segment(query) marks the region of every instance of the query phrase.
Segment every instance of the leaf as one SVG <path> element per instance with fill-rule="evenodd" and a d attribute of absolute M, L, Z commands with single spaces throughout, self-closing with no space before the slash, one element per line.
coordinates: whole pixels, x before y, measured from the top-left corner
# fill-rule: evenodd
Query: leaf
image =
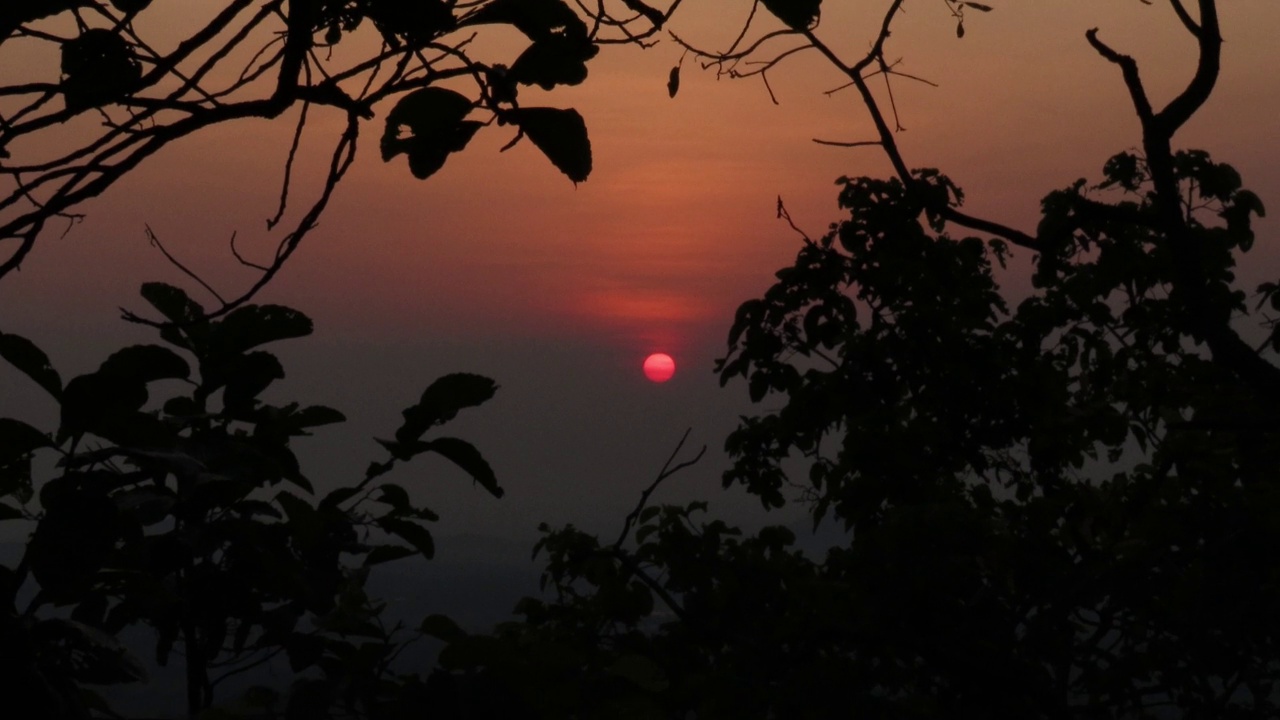
<path fill-rule="evenodd" d="M 555 36 L 585 38 L 589 35 L 586 25 L 573 9 L 562 0 L 493 0 L 467 19 L 466 24 L 511 24 L 536 43 Z"/>
<path fill-rule="evenodd" d="M 264 351 L 256 351 L 244 355 L 236 359 L 227 370 L 228 376 L 223 394 L 224 406 L 229 413 L 246 413 L 251 410 L 257 396 L 267 388 L 274 381 L 285 377 L 284 369 L 278 359 L 271 353 Z"/>
<path fill-rule="evenodd" d="M 635 654 L 628 654 L 618 658 L 608 670 L 611 674 L 624 678 L 645 691 L 655 693 L 662 692 L 670 685 L 662 668 L 649 658 Z"/>
<path fill-rule="evenodd" d="M 121 12 L 126 14 L 139 12 L 145 9 L 151 4 L 152 0 L 110 0 L 112 6 Z"/>
<path fill-rule="evenodd" d="M 181 289 L 164 283 L 152 282 L 142 284 L 140 294 L 171 323 L 182 325 L 182 328 L 167 326 L 161 329 L 161 338 L 175 346 L 199 352 L 203 347 L 208 328 L 207 324 L 194 322 L 205 316 L 205 309 L 193 300 Z"/>
<path fill-rule="evenodd" d="M 72 600 L 87 588 L 92 577 L 102 566 L 118 539 L 117 511 L 113 502 L 102 494 L 86 492 L 82 484 L 69 481 L 55 502 L 48 483 L 42 492 L 41 499 L 46 511 L 30 539 L 26 557 L 30 564 L 32 575 L 54 601 Z"/>
<path fill-rule="evenodd" d="M 102 363 L 98 371 L 102 375 L 117 378 L 124 382 L 135 383 L 146 383 L 163 379 L 187 379 L 190 375 L 190 367 L 186 361 L 168 348 L 156 345 L 134 345 L 115 352 Z"/>
<path fill-rule="evenodd" d="M 552 163 L 575 184 L 586 180 L 592 169 L 592 153 L 585 123 L 580 114 L 572 109 L 536 107 L 519 109 L 512 112 L 512 116 L 521 129 Z"/>
<path fill-rule="evenodd" d="M 668 80 L 667 87 L 670 98 L 674 98 L 678 92 L 680 84 L 680 66 L 678 65 L 671 69 Z"/>
<path fill-rule="evenodd" d="M 821 0 L 762 0 L 765 7 L 773 14 L 794 30 L 800 31 L 808 29 L 819 16 Z"/>
<path fill-rule="evenodd" d="M 134 414 L 147 402 L 148 396 L 145 384 L 138 382 L 130 382 L 98 372 L 72 378 L 67 384 L 62 396 L 61 419 L 58 437 L 59 441 L 88 432 L 100 434 L 120 429 L 121 423 Z"/>
<path fill-rule="evenodd" d="M 291 308 L 277 305 L 245 305 L 231 312 L 213 327 L 210 333 L 210 351 L 226 357 L 242 353 L 261 345 L 281 340 L 307 336 L 313 332 L 313 323 L 305 314 Z"/>
<path fill-rule="evenodd" d="M 48 436 L 37 429 L 21 421 L 8 418 L 0 418 L 0 468 L 17 459 L 23 457 L 40 448 L 53 446 Z"/>
<path fill-rule="evenodd" d="M 320 508 L 331 508 L 336 507 L 357 494 L 360 491 L 354 487 L 344 487 L 333 490 L 329 493 L 321 500 Z"/>
<path fill-rule="evenodd" d="M 397 511 L 406 511 L 412 509 L 412 505 L 407 491 L 402 487 L 393 483 L 387 483 L 377 488 L 382 491 L 378 498 L 379 501 L 387 504 Z"/>
<path fill-rule="evenodd" d="M 317 636 L 294 632 L 284 644 L 289 661 L 290 669 L 296 673 L 314 665 L 324 654 L 325 644 L 323 639 Z"/>
<path fill-rule="evenodd" d="M 150 282 L 141 286 L 140 294 L 146 300 L 169 320 L 175 323 L 183 323 L 205 315 L 203 307 L 193 300 L 181 289 L 164 283 Z"/>
<path fill-rule="evenodd" d="M 376 521 L 383 529 L 399 537 L 409 543 L 415 548 L 427 559 L 431 559 L 434 555 L 434 541 L 429 531 L 425 528 L 412 521 L 389 517 L 385 517 Z"/>
<path fill-rule="evenodd" d="M 464 149 L 482 123 L 464 120 L 473 107 L 472 101 L 455 91 L 434 87 L 426 87 L 403 96 L 387 117 L 380 149 L 385 163 L 402 153 L 408 156 L 411 171 L 418 179 L 425 179 L 439 170 L 450 154 Z M 402 129 L 407 129 L 410 134 L 402 136 Z"/>
<path fill-rule="evenodd" d="M 291 533 L 304 545 L 309 545 L 319 539 L 323 531 L 323 522 L 318 511 L 304 500 L 286 491 L 282 491 L 277 494 L 276 499 L 286 514 Z"/>
<path fill-rule="evenodd" d="M 366 567 L 400 559 L 417 554 L 417 550 L 401 546 L 391 545 L 380 545 L 373 548 L 366 557 L 363 564 Z"/>
<path fill-rule="evenodd" d="M 404 423 L 396 432 L 396 440 L 403 444 L 409 444 L 419 439 L 431 427 L 447 422 L 455 417 L 461 409 L 480 405 L 493 397 L 498 387 L 492 379 L 479 375 L 467 373 L 454 373 L 439 378 L 424 391 L 418 403 L 403 411 Z"/>
<path fill-rule="evenodd" d="M 80 682 L 91 684 L 119 684 L 146 681 L 147 672 L 118 639 L 102 631 L 80 622 L 59 618 L 51 618 L 39 622 L 32 631 L 33 640 L 45 647 L 57 647 L 61 655 L 66 658 L 73 678 Z"/>
<path fill-rule="evenodd" d="M 342 412 L 326 406 L 310 406 L 300 410 L 289 417 L 289 423 L 294 427 L 301 429 L 345 422 L 346 418 Z"/>
<path fill-rule="evenodd" d="M 428 444 L 420 440 L 412 440 L 405 442 L 375 438 L 376 442 L 389 452 L 392 457 L 396 460 L 405 461 L 411 460 L 416 455 L 426 451 L 428 448 Z"/>
<path fill-rule="evenodd" d="M 111 496 L 121 513 L 134 515 L 142 526 L 150 526 L 165 520 L 176 503 L 176 496 L 170 490 L 153 486 L 142 486 Z"/>
<path fill-rule="evenodd" d="M 964 26 L 963 21 L 957 23 L 956 34 L 957 38 L 963 38 L 965 35 L 965 30 Z"/>
<path fill-rule="evenodd" d="M 429 450 L 443 456 L 465 471 L 495 497 L 501 498 L 505 492 L 499 485 L 493 470 L 477 449 L 467 441 L 451 437 L 443 437 L 428 442 Z"/>
<path fill-rule="evenodd" d="M 454 642 L 466 636 L 466 634 L 457 623 L 447 616 L 439 614 L 432 614 L 423 619 L 419 627 L 419 631 L 426 635 L 448 642 Z"/>
<path fill-rule="evenodd" d="M 403 0 L 371 0 L 368 4 L 368 15 L 382 32 L 402 36 L 411 43 L 418 45 L 429 42 L 441 35 L 454 29 L 457 24 L 451 10 L 454 3 L 446 3 L 439 0 L 414 0 L 410 3 Z"/>
<path fill-rule="evenodd" d="M 963 4 L 964 6 L 983 12 L 990 12 L 993 8 L 987 5 L 974 2 L 970 2 L 966 0 Z"/>
<path fill-rule="evenodd" d="M 597 54 L 598 48 L 585 39 L 576 39 L 554 36 L 548 39 L 533 43 L 518 57 L 509 70 L 509 79 L 527 85 L 537 85 L 550 91 L 557 85 L 577 85 L 583 82 L 589 74 L 585 63 Z"/>
<path fill-rule="evenodd" d="M 0 356 L 43 388 L 56 399 L 61 398 L 62 390 L 62 382 L 60 376 L 52 366 L 46 354 L 33 343 L 22 336 L 0 332 Z"/>

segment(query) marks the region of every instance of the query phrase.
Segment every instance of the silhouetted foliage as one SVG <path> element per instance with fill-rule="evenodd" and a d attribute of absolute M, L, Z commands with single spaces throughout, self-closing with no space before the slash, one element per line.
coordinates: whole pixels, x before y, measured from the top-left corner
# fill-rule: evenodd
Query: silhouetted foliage
<path fill-rule="evenodd" d="M 503 494 L 487 462 L 467 440 L 437 434 L 460 411 L 489 401 L 497 387 L 490 379 L 470 374 L 450 374 L 432 383 L 405 414 L 394 440 L 380 440 L 392 457 L 369 465 L 363 479 L 318 496 L 290 447 L 292 439 L 345 418 L 331 407 L 265 403 L 259 396 L 285 373 L 278 359 L 261 346 L 312 333 L 312 321 L 292 308 L 246 304 L 218 320 L 206 320 L 204 310 L 176 287 L 155 283 L 143 286 L 142 296 L 171 323 L 160 332 L 166 345 L 131 345 L 109 356 L 96 371 L 63 382 L 42 351 L 22 337 L 0 333 L 0 356 L 45 389 L 62 410 L 59 429 L 47 433 L 14 418 L 0 420 L 0 519 L 29 521 L 35 526 L 19 565 L 0 568 L 0 599 L 6 704 L 27 708 L 25 717 L 86 717 L 106 707 L 86 686 L 143 681 L 144 669 L 117 638 L 123 630 L 142 625 L 153 631 L 155 663 L 164 666 L 176 657 L 184 667 L 190 715 L 212 707 L 215 688 L 224 680 L 282 655 L 300 679 L 287 698 L 288 717 L 322 717 L 333 704 L 376 715 L 398 702 L 387 687 L 399 687 L 389 665 L 407 636 L 380 620 L 382 604 L 363 590 L 369 572 L 375 565 L 415 555 L 431 558 L 435 547 L 426 524 L 438 517 L 413 501 L 405 487 L 383 478 L 399 462 L 433 452 L 455 463 L 495 496 Z M 276 701 L 279 691 L 263 688 L 249 696 L 266 707 Z M 57 462 L 50 477 L 32 459 L 53 455 Z"/>
<path fill-rule="evenodd" d="M 286 219 L 292 192 L 294 160 L 303 134 L 316 131 L 315 112 L 340 117 L 326 176 L 313 203 L 295 218 L 267 261 L 250 261 L 231 248 L 234 258 L 261 275 L 209 312 L 220 317 L 250 300 L 275 275 L 315 225 L 354 158 L 361 125 L 391 102 L 382 122 L 381 152 L 386 162 L 404 153 L 413 176 L 425 179 L 435 174 L 485 126 L 515 126 L 509 148 L 526 136 L 574 184 L 587 180 L 593 165 L 585 121 L 574 109 L 522 106 L 520 86 L 545 88 L 582 84 L 601 43 L 641 43 L 658 30 L 675 6 L 664 14 L 637 0 L 611 0 L 576 9 L 565 0 L 415 0 L 226 0 L 213 8 L 208 20 L 188 28 L 157 30 L 159 14 L 149 2 L 9 0 L 0 11 L 0 44 L 5 51 L 35 53 L 41 43 L 55 46 L 60 62 L 37 68 L 45 72 L 0 87 L 0 246 L 0 278 L 19 267 L 52 220 L 75 224 L 79 205 L 99 195 L 169 143 L 218 125 L 249 119 L 274 119 L 298 110 L 292 146 L 281 150 L 283 176 L 278 210 L 267 224 L 269 231 Z M 509 56 L 480 57 L 473 42 L 478 35 L 503 35 L 502 25 L 518 31 L 528 42 Z M 49 136 L 58 147 L 49 155 Z"/>
<path fill-rule="evenodd" d="M 751 535 L 699 515 L 706 507 L 639 507 L 633 534 L 610 546 L 572 526 L 548 532 L 541 545 L 551 597 L 523 601 L 523 619 L 480 638 L 449 632 L 436 681 L 477 697 L 504 697 L 510 713 L 538 717 L 967 717 L 1008 718 L 1270 717 L 1280 712 L 1280 559 L 1280 417 L 1275 354 L 1280 335 L 1261 309 L 1280 307 L 1276 282 L 1247 293 L 1236 281 L 1234 265 L 1255 244 L 1251 221 L 1265 210 L 1234 169 L 1197 150 L 1173 150 L 1171 137 L 1208 96 L 1216 76 L 1220 43 L 1214 2 L 1201 0 L 1198 21 L 1172 3 L 1201 48 L 1197 75 L 1164 110 L 1153 111 L 1132 61 L 1087 35 L 1101 56 L 1120 65 L 1143 127 L 1142 149 L 1108 159 L 1097 184 L 1079 180 L 1046 196 L 1034 235 L 962 213 L 963 191 L 936 169 L 908 171 L 873 95 L 864 94 L 898 177 L 839 179 L 839 202 L 849 215 L 818 240 L 809 239 L 762 297 L 742 304 L 729 333 L 729 354 L 717 365 L 724 384 L 742 379 L 751 398 L 771 409 L 744 419 L 725 444 L 733 460 L 723 483 L 743 486 L 767 508 L 805 502 L 815 525 L 835 522 L 846 539 L 817 557 L 797 551 L 793 531 L 775 526 Z M 1005 259 L 1020 246 L 1033 253 L 1032 292 L 1015 300 L 998 286 Z M 897 1 L 864 63 L 848 63 L 850 81 L 863 91 L 862 69 L 880 62 Z M 800 5 L 765 3 L 793 29 L 808 28 Z M 975 3 L 948 3 L 958 13 L 991 9 Z M 473 703 L 461 716 L 482 717 L 489 707 Z M 731 53 L 714 59 L 730 66 L 746 59 Z"/>
<path fill-rule="evenodd" d="M 401 639 L 363 589 L 369 566 L 433 550 L 428 511 L 383 477 L 396 463 L 432 451 L 458 465 L 494 496 L 502 491 L 476 448 L 433 430 L 494 393 L 487 378 L 451 375 L 428 387 L 362 480 L 315 499 L 288 446 L 291 437 L 342 418 L 331 408 L 265 404 L 258 396 L 285 372 L 261 345 L 310 333 L 310 321 L 292 309 L 244 304 L 252 292 L 209 313 L 171 286 L 144 285 L 167 344 L 127 347 L 65 385 L 44 354 L 25 338 L 0 334 L 0 355 L 61 404 L 60 428 L 48 433 L 13 418 L 0 420 L 0 518 L 35 524 L 21 564 L 0 570 L 5 695 L 26 697 L 44 718 L 106 713 L 87 686 L 137 681 L 143 669 L 116 637 L 127 626 L 151 627 L 159 663 L 181 650 L 192 715 L 210 707 L 220 679 L 281 654 L 300 675 L 288 693 L 256 687 L 242 711 L 273 716 L 459 717 L 990 717 L 1269 717 L 1280 713 L 1280 560 L 1279 331 L 1243 329 L 1265 307 L 1280 311 L 1280 282 L 1240 289 L 1234 265 L 1254 244 L 1252 221 L 1265 210 L 1234 169 L 1197 150 L 1174 150 L 1173 137 L 1211 94 L 1222 50 L 1215 0 L 1169 1 L 1200 53 L 1193 79 L 1157 111 L 1132 59 L 1087 33 L 1098 55 L 1119 68 L 1142 128 L 1141 149 L 1108 159 L 1096 184 L 1081 179 L 1046 196 L 1034 234 L 962 212 L 963 191 L 938 169 L 911 170 L 894 138 L 897 121 L 867 85 L 869 77 L 900 78 L 884 51 L 903 0 L 891 0 L 866 54 L 846 62 L 819 36 L 819 1 L 761 0 L 774 26 L 752 38 L 757 6 L 728 52 L 710 52 L 676 41 L 722 76 L 759 76 L 801 49 L 816 49 L 846 75 L 868 109 L 876 139 L 835 145 L 880 147 L 894 168 L 891 178 L 840 178 L 839 204 L 849 215 L 803 247 L 769 290 L 739 308 L 719 374 L 771 409 L 743 419 L 725 443 L 733 461 L 723 483 L 743 486 L 767 508 L 805 502 L 814 525 L 835 524 L 844 539 L 818 556 L 797 551 L 794 531 L 776 526 L 750 534 L 703 515 L 706 505 L 650 506 L 652 492 L 684 463 L 663 470 L 610 544 L 572 527 L 543 529 L 544 597 L 522 600 L 518 620 L 477 635 L 438 615 L 407 631 L 446 643 L 431 674 L 399 674 L 390 665 Z M 562 1 L 368 2 L 263 3 L 263 16 L 284 19 L 288 32 L 260 67 L 280 75 L 271 96 L 237 105 L 184 96 L 139 98 L 166 65 L 99 3 L 17 3 L 0 12 L 0 37 L 26 33 L 63 46 L 60 82 L 24 88 L 41 120 L 6 119 L 0 134 L 126 107 L 132 132 L 106 131 L 104 147 L 141 159 L 172 133 L 238 117 L 277 115 L 295 102 L 334 106 L 350 118 L 323 196 L 276 255 L 281 263 L 315 219 L 347 164 L 358 118 L 395 93 L 381 142 L 384 160 L 405 154 L 413 175 L 430 177 L 486 123 L 513 124 L 575 183 L 592 169 L 584 122 L 574 110 L 518 107 L 518 86 L 580 83 L 609 16 L 585 22 Z M 367 20 L 381 38 L 393 81 L 348 93 L 366 69 L 300 82 L 316 48 L 337 43 Z M 45 222 L 110 185 L 115 169 L 90 159 L 49 202 L 5 228 L 23 256 Z M 465 27 L 509 23 L 531 41 L 511 65 L 477 63 L 443 39 Z M 1033 253 L 1032 292 L 1015 300 L 998 283 L 1011 252 Z M 41 37 L 23 26 L 66 11 L 93 14 L 73 38 Z M 656 32 L 670 15 L 635 0 L 622 2 Z M 993 11 L 981 2 L 945 1 L 962 38 L 967 11 Z M 448 76 L 474 78 L 477 99 L 432 84 Z M 187 112 L 191 119 L 151 124 L 159 110 Z M 111 3 L 121 13 L 141 12 L 148 3 Z M 57 456 L 52 478 L 32 458 Z M 669 96 L 679 91 L 679 64 L 668 75 Z M 440 68 L 421 58 L 426 49 L 441 52 Z"/>

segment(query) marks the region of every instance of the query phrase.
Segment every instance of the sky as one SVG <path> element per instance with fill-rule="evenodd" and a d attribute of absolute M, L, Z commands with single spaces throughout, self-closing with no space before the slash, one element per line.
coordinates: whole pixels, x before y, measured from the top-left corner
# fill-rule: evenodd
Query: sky
<path fill-rule="evenodd" d="M 884 175 L 889 167 L 873 148 L 835 148 L 812 140 L 860 141 L 873 137 L 866 113 L 850 91 L 831 93 L 842 79 L 814 53 L 796 55 L 768 75 L 777 104 L 759 79 L 720 79 L 685 57 L 679 95 L 668 98 L 665 80 L 683 51 L 668 39 L 649 49 L 610 46 L 591 62 L 586 83 L 546 94 L 545 104 L 579 109 L 590 130 L 595 171 L 575 187 L 526 141 L 501 154 L 511 129 L 488 127 L 425 182 L 412 178 L 402 158 L 384 164 L 377 153 L 380 117 L 364 128 L 359 157 L 312 236 L 258 301 L 295 306 L 315 319 L 316 335 L 276 346 L 289 374 L 271 397 L 336 406 L 350 419 L 302 442 L 303 466 L 323 484 L 354 481 L 379 452 L 371 437 L 391 435 L 404 408 L 441 373 L 464 371 L 490 375 L 502 386 L 494 402 L 464 414 L 447 431 L 474 441 L 489 459 L 508 495 L 495 501 L 445 464 L 417 461 L 394 477 L 443 516 L 436 531 L 442 556 L 482 557 L 508 546 L 531 546 L 539 522 L 572 523 L 611 536 L 688 427 L 691 447 L 710 446 L 706 459 L 659 490 L 657 502 L 708 498 L 716 511 L 747 523 L 800 521 L 798 507 L 764 517 L 752 497 L 719 490 L 723 440 L 741 414 L 753 412 L 741 383 L 721 388 L 712 370 L 737 305 L 762 293 L 799 247 L 799 237 L 775 216 L 777 197 L 811 237 L 838 219 L 834 180 L 843 175 Z M 941 168 L 966 189 L 968 211 L 1033 231 L 1040 197 L 1081 177 L 1096 179 L 1106 157 L 1138 145 L 1137 126 L 1118 72 L 1086 46 L 1084 31 L 1098 26 L 1102 40 L 1139 59 L 1153 97 L 1168 100 L 1193 71 L 1194 47 L 1165 3 L 1111 0 L 999 1 L 991 13 L 972 13 L 961 40 L 942 0 L 910 0 L 887 49 L 901 69 L 939 86 L 895 80 L 894 95 L 905 131 L 898 138 L 909 166 Z M 118 308 L 145 309 L 136 289 L 145 281 L 184 282 L 145 238 L 148 224 L 175 255 L 226 288 L 243 287 L 254 278 L 233 264 L 226 242 L 236 232 L 241 250 L 261 258 L 279 237 L 263 230 L 277 199 L 295 113 L 273 122 L 256 121 L 213 130 L 172 145 L 83 209 L 88 218 L 64 235 L 48 232 L 19 274 L 0 280 L 0 328 L 27 336 L 46 349 L 65 377 L 90 370 L 122 344 L 153 341 L 149 331 L 120 322 Z M 1225 0 L 1221 5 L 1224 44 L 1222 77 L 1211 101 L 1176 140 L 1180 146 L 1205 148 L 1236 166 L 1265 203 L 1280 205 L 1280 84 L 1275 82 L 1280 5 L 1273 0 Z M 723 48 L 751 5 L 743 0 L 685 0 L 669 27 L 701 47 Z M 848 58 L 870 44 L 884 3 L 827 0 L 818 34 Z M 0 412 L 52 429 L 57 409 L 15 373 L 0 372 Z M 318 115 L 301 148 L 296 195 L 305 198 L 328 154 L 335 118 Z M 1259 223 L 1259 248 L 1240 274 L 1249 285 L 1278 276 L 1274 219 Z M 640 370 L 646 354 L 662 351 L 676 358 L 676 376 L 662 385 L 648 382 Z M 0 76 L 47 71 L 47 61 L 0 52 Z M 1024 288 L 1028 257 L 1018 256 L 1004 280 L 1014 295 Z"/>

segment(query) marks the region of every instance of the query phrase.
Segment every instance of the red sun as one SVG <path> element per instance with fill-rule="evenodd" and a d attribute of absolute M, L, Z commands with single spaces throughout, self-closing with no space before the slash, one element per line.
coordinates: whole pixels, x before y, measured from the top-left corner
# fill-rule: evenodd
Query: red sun
<path fill-rule="evenodd" d="M 668 381 L 675 374 L 675 363 L 672 357 L 663 353 L 656 353 L 648 356 L 644 361 L 643 368 L 646 378 L 656 383 L 662 383 Z"/>

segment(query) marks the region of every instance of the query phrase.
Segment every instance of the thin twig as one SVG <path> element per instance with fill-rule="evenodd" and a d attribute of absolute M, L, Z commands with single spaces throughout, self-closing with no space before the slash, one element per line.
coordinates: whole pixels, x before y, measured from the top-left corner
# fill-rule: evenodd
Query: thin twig
<path fill-rule="evenodd" d="M 299 119 L 293 135 L 291 145 L 287 156 L 277 212 L 273 217 L 267 220 L 267 229 L 272 230 L 278 224 L 286 210 L 289 192 L 292 181 L 292 173 L 295 160 L 307 119 L 308 113 L 311 103 L 305 100 L 302 104 Z"/>
<path fill-rule="evenodd" d="M 229 244 L 231 252 L 238 262 L 245 266 L 265 272 L 269 271 L 268 267 L 249 261 L 242 256 L 236 247 L 236 243 L 237 233 L 233 231 Z"/>
<path fill-rule="evenodd" d="M 841 141 L 833 141 L 813 138 L 812 142 L 819 144 L 832 146 L 852 148 L 853 147 L 876 146 L 883 145 L 880 140 L 847 142 Z"/>
<path fill-rule="evenodd" d="M 705 444 L 692 459 L 679 463 L 673 467 L 671 464 L 679 453 L 691 432 L 692 428 L 688 428 L 684 433 L 654 481 L 641 494 L 640 500 L 630 514 L 625 518 L 623 527 L 618 539 L 613 546 L 614 550 L 618 551 L 626 539 L 633 525 L 638 519 L 652 494 L 662 482 L 681 470 L 697 463 L 703 456 L 708 448 Z"/>
<path fill-rule="evenodd" d="M 217 291 L 197 274 L 186 267 L 171 254 L 166 249 L 148 224 L 145 228 L 146 234 L 152 246 L 156 247 L 164 256 L 167 260 L 185 274 L 194 280 L 216 298 L 220 302 L 225 304 L 225 301 Z"/>

